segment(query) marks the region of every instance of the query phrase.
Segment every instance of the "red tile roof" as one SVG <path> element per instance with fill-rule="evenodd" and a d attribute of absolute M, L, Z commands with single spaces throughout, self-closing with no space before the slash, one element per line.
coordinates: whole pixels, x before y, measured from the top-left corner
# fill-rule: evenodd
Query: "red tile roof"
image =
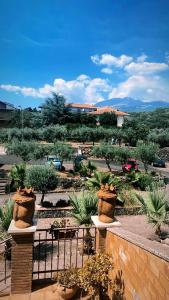
<path fill-rule="evenodd" d="M 111 113 L 111 112 L 115 114 L 115 115 L 122 116 L 126 116 L 130 114 L 123 112 L 122 112 L 116 109 L 111 108 L 113 107 L 107 106 L 105 107 L 97 108 L 97 110 L 89 113 L 95 115 L 100 115 L 104 113 Z"/>

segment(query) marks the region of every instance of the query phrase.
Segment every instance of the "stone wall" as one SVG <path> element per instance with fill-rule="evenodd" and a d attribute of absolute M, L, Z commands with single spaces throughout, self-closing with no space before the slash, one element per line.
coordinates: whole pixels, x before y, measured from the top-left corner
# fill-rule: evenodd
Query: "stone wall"
<path fill-rule="evenodd" d="M 109 291 L 109 295 L 111 299 L 140 300 L 157 300 L 155 299 L 164 300 L 169 299 L 169 250 L 168 246 L 155 242 L 150 241 L 142 237 L 119 228 L 117 229 L 111 229 L 107 231 L 106 246 L 106 252 L 110 254 L 113 258 L 114 264 L 114 269 L 112 272 L 111 276 L 117 284 L 115 291 Z M 151 245 L 153 242 L 153 248 Z"/>

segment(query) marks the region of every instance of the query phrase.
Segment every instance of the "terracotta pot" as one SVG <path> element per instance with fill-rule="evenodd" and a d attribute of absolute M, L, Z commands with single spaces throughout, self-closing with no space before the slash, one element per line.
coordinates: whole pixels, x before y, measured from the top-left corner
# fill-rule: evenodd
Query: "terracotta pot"
<path fill-rule="evenodd" d="M 67 288 L 59 284 L 57 286 L 57 291 L 60 296 L 61 298 L 62 296 L 62 298 L 67 300 L 68 299 L 72 299 L 75 295 L 77 293 L 78 289 L 77 287 Z"/>
<path fill-rule="evenodd" d="M 100 221 L 105 223 L 109 223 L 113 222 L 114 218 L 115 205 L 117 197 L 117 195 L 115 190 L 113 187 L 109 190 L 107 190 L 107 188 L 102 187 L 98 192 L 97 194 L 99 198 L 98 205 L 98 216 Z"/>
<path fill-rule="evenodd" d="M 12 198 L 15 201 L 13 213 L 13 218 L 15 222 L 15 226 L 19 228 L 25 228 L 29 227 L 33 225 L 33 219 L 35 208 L 35 203 L 36 197 L 32 189 L 28 189 L 24 188 L 26 189 L 20 189 L 16 192 Z"/>

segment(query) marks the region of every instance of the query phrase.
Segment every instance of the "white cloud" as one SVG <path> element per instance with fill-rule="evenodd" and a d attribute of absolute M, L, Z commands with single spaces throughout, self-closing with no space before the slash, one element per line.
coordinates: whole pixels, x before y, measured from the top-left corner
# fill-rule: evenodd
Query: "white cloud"
<path fill-rule="evenodd" d="M 112 74 L 112 69 L 110 68 L 104 68 L 100 70 L 102 71 L 100 72 L 107 74 Z"/>
<path fill-rule="evenodd" d="M 37 89 L 30 87 L 23 87 L 7 84 L 9 85 L 0 85 L 1 89 L 12 92 L 20 93 L 25 96 L 29 96 L 37 98 L 45 98 L 51 95 L 52 92 L 58 93 L 64 95 L 68 101 L 73 101 L 78 100 L 76 101 L 83 102 L 94 103 L 98 101 L 104 100 L 104 96 L 103 96 L 106 92 L 110 92 L 111 87 L 106 79 L 99 78 L 95 78 L 91 79 L 89 76 L 82 74 L 74 80 L 67 81 L 61 78 L 56 78 L 53 83 L 53 85 L 45 84 L 44 86 Z"/>
<path fill-rule="evenodd" d="M 17 85 L 5 84 L 0 85 L 0 89 L 2 89 L 11 92 L 19 93 L 25 96 L 29 96 L 37 98 L 45 98 L 51 95 L 52 92 L 62 94 L 66 98 L 68 102 L 94 103 L 111 98 L 124 97 L 131 97 L 138 99 L 151 101 L 152 100 L 162 100 L 169 101 L 169 86 L 167 80 L 160 72 L 169 70 L 169 64 L 162 62 L 148 62 L 146 54 L 143 54 L 134 59 L 131 56 L 123 55 L 116 57 L 110 54 L 104 54 L 100 56 L 96 55 L 90 57 L 95 64 L 102 66 L 101 72 L 107 74 L 112 74 L 112 69 L 117 68 L 120 72 L 121 78 L 127 78 L 115 85 L 114 82 L 103 78 L 92 78 L 85 74 L 82 74 L 73 80 L 65 80 L 62 78 L 56 78 L 53 82 L 53 84 L 44 84 L 44 86 L 38 88 L 28 87 L 22 87 Z"/>
<path fill-rule="evenodd" d="M 164 63 L 158 63 L 142 62 L 134 63 L 136 62 L 131 62 L 131 63 L 125 66 L 124 69 L 126 71 L 130 74 L 151 74 L 167 70 L 169 68 L 168 64 Z"/>
<path fill-rule="evenodd" d="M 155 101 L 156 100 L 164 100 L 169 101 L 169 88 L 167 82 L 158 76 L 150 76 L 136 75 L 132 75 L 125 81 L 118 84 L 117 87 L 113 88 L 108 97 L 110 99 L 115 98 L 132 97 L 136 99 Z"/>
<path fill-rule="evenodd" d="M 107 67 L 111 67 L 116 66 L 114 67 L 120 68 L 124 67 L 126 64 L 130 63 L 133 59 L 132 57 L 125 55 L 124 54 L 118 57 L 114 56 L 110 54 L 103 54 L 100 56 L 96 55 L 92 56 L 91 57 L 92 62 L 99 65 L 106 65 Z"/>
<path fill-rule="evenodd" d="M 137 58 L 137 62 L 139 62 L 140 63 L 145 61 L 148 57 L 146 54 L 143 54 L 138 57 Z"/>

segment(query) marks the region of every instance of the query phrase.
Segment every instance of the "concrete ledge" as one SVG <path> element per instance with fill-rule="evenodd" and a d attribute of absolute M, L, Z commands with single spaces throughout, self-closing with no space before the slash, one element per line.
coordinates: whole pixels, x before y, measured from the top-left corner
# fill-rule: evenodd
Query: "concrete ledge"
<path fill-rule="evenodd" d="M 169 262 L 169 246 L 156 241 L 153 241 L 141 236 L 124 229 L 116 227 L 117 228 L 108 228 L 108 231 L 115 235 L 116 235 L 125 240 L 155 255 L 168 262 Z"/>
<path fill-rule="evenodd" d="M 98 228 L 110 228 L 117 227 L 121 226 L 121 223 L 119 221 L 115 220 L 114 222 L 110 223 L 104 223 L 100 221 L 99 220 L 98 216 L 92 216 L 91 218 L 93 222 L 97 229 Z"/>
<path fill-rule="evenodd" d="M 8 229 L 8 233 L 11 234 L 28 234 L 36 232 L 37 226 L 37 222 L 38 221 L 34 220 L 34 225 L 29 227 L 25 228 L 22 229 L 15 226 L 15 222 L 16 221 L 12 220 Z"/>

